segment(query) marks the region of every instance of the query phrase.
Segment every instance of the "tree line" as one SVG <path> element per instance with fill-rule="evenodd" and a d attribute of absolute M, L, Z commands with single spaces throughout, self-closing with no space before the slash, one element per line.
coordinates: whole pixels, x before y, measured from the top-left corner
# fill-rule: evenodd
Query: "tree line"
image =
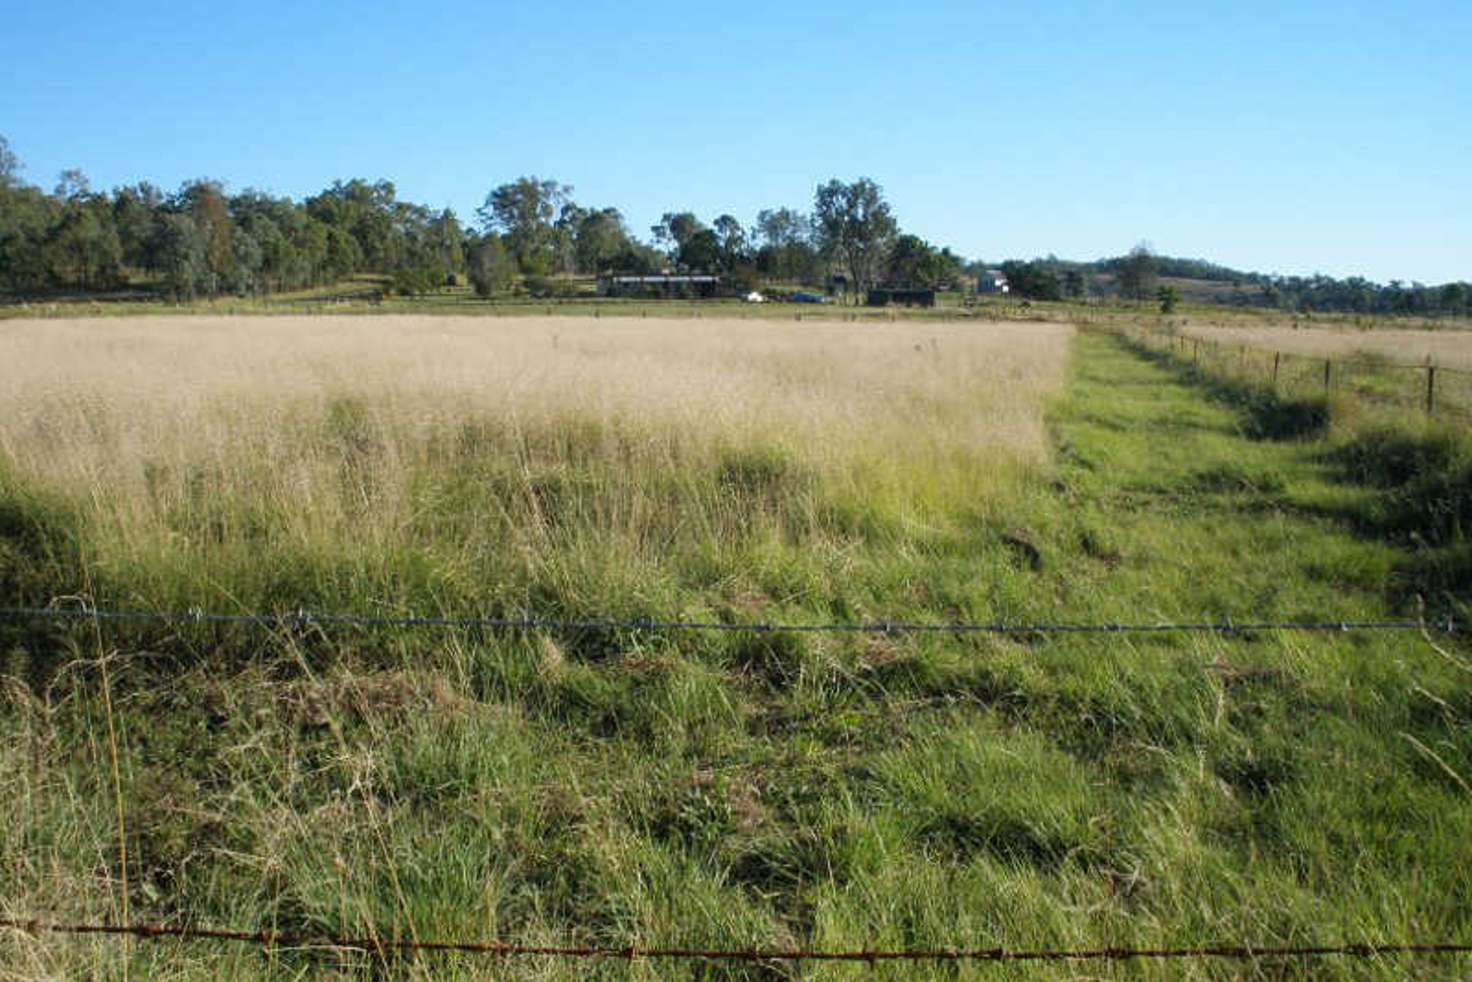
<path fill-rule="evenodd" d="M 335 283 L 362 272 L 385 276 L 398 293 L 424 293 L 463 278 L 485 297 L 523 290 L 539 296 L 556 292 L 568 274 L 649 273 L 669 269 L 723 274 L 737 288 L 750 289 L 765 281 L 826 286 L 835 279 L 857 295 L 878 282 L 934 287 L 954 283 L 963 275 L 961 257 L 901 231 L 881 188 L 873 180 L 831 181 L 817 187 L 810 213 L 784 207 L 762 210 L 750 226 L 725 213 L 707 223 L 690 211 L 666 212 L 645 241 L 636 236 L 617 207 L 583 205 L 563 183 L 529 175 L 492 188 L 467 229 L 452 211 L 402 201 L 392 181 L 343 180 L 301 201 L 250 190 L 231 195 L 220 182 L 200 178 L 170 193 L 147 182 L 97 192 L 80 170 L 65 171 L 50 192 L 21 181 L 19 160 L 0 136 L 0 292 L 21 296 L 70 291 L 89 293 L 144 286 L 180 300 L 223 295 L 258 295 Z"/>
<path fill-rule="evenodd" d="M 0 135 L 0 293 L 17 296 L 143 288 L 181 300 L 224 295 L 250 296 L 327 285 L 364 273 L 385 277 L 397 293 L 424 293 L 465 278 L 483 297 L 522 291 L 541 297 L 568 288 L 567 275 L 646 274 L 666 270 L 720 274 L 740 291 L 774 283 L 836 288 L 858 298 L 874 285 L 960 289 L 988 268 L 902 231 L 881 186 L 868 178 L 819 184 L 808 211 L 779 207 L 761 210 L 749 226 L 727 212 L 705 221 L 691 211 L 667 211 L 650 229 L 647 241 L 634 234 L 618 207 L 581 205 L 568 185 L 530 175 L 493 187 L 476 213 L 474 227 L 464 227 L 453 212 L 400 200 L 392 181 L 342 180 L 301 201 L 250 190 L 230 195 L 220 182 L 200 178 L 169 193 L 147 182 L 96 192 L 80 170 L 64 171 L 50 192 L 20 180 L 21 163 Z M 1056 259 L 1009 260 L 1000 265 L 1014 296 L 1050 301 L 1115 296 L 1142 302 L 1159 299 L 1161 277 L 1229 283 L 1231 291 L 1214 293 L 1216 302 L 1373 314 L 1467 314 L 1472 307 L 1472 285 L 1376 284 L 1362 278 L 1284 277 L 1235 270 L 1205 261 L 1158 256 L 1144 242 L 1125 255 L 1084 264 Z"/>
<path fill-rule="evenodd" d="M 866 177 L 848 183 L 835 179 L 817 187 L 809 214 L 787 207 L 763 209 L 749 227 L 727 212 L 707 223 L 692 211 L 667 211 L 650 229 L 650 243 L 637 239 L 616 207 L 588 208 L 575 202 L 571 186 L 534 177 L 524 177 L 491 190 L 479 211 L 480 238 L 469 246 L 469 277 L 479 293 L 490 295 L 505 291 L 519 277 L 536 293 L 555 274 L 652 273 L 662 269 L 721 274 L 737 289 L 753 289 L 763 282 L 824 285 L 837 273 L 855 296 L 882 280 L 931 288 L 959 281 L 964 262 L 947 248 L 938 249 L 918 236 L 902 233 L 880 186 Z"/>
<path fill-rule="evenodd" d="M 1143 242 L 1127 254 L 1086 263 L 1057 259 L 1010 260 L 999 265 L 1013 293 L 1030 299 L 1055 300 L 1113 297 L 1141 302 L 1163 301 L 1163 291 L 1176 289 L 1173 285 L 1161 286 L 1161 280 L 1177 279 L 1202 281 L 1228 288 L 1211 292 L 1211 302 L 1232 305 L 1268 307 L 1304 313 L 1316 311 L 1373 315 L 1463 316 L 1472 313 L 1472 284 L 1455 282 L 1434 286 L 1393 280 L 1383 285 L 1361 277 L 1287 276 L 1237 270 L 1202 260 L 1157 255 Z"/>

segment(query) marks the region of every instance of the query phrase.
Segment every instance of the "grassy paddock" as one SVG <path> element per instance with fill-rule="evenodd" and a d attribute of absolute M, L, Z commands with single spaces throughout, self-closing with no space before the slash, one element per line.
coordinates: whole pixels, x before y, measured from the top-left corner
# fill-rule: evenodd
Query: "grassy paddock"
<path fill-rule="evenodd" d="M 882 568 L 851 548 L 857 538 L 898 542 L 917 532 L 966 542 L 1048 459 L 1042 402 L 1064 379 L 1067 328 L 1051 325 L 975 329 L 936 324 L 921 331 L 724 321 L 266 318 L 254 319 L 14 322 L 0 332 L 0 362 L 10 367 L 0 403 L 4 482 L 46 497 L 86 547 L 92 592 L 128 604 L 270 607 L 295 604 L 378 612 L 532 609 L 558 614 L 643 606 L 646 615 L 691 614 L 721 604 L 843 609 L 881 605 L 887 589 Z M 86 590 L 87 584 L 59 573 L 33 597 Z"/>
<path fill-rule="evenodd" d="M 1370 418 L 1395 426 L 1421 415 L 1440 421 L 1472 424 L 1472 368 L 1461 367 L 1472 363 L 1472 334 L 1401 331 L 1366 336 L 1336 331 L 1295 331 L 1288 329 L 1230 330 L 1173 323 L 1148 329 L 1130 326 L 1122 329 L 1134 342 L 1164 353 L 1204 375 L 1250 390 L 1289 395 L 1302 402 L 1334 403 L 1336 416 L 1346 425 L 1359 425 Z M 1420 352 L 1426 352 L 1419 364 L 1412 359 Z"/>
<path fill-rule="evenodd" d="M 1472 331 L 1448 329 L 1438 330 L 1415 330 L 1384 327 L 1372 330 L 1343 326 L 1325 326 L 1296 329 L 1290 324 L 1257 327 L 1188 325 L 1183 333 L 1234 347 L 1244 345 L 1259 349 L 1297 354 L 1313 358 L 1356 359 L 1420 367 L 1429 364 L 1472 371 Z"/>
<path fill-rule="evenodd" d="M 1469 652 L 1409 634 L 984 638 L 605 633 L 521 634 L 6 627 L 0 749 L 0 915 L 154 919 L 360 935 L 651 946 L 994 947 L 1472 941 L 1472 750 Z M 0 583 L 8 603 L 85 591 L 106 602 L 239 608 L 669 616 L 1115 621 L 1372 619 L 1414 614 L 1413 566 L 1428 517 L 1391 509 L 1462 450 L 1259 432 L 1242 400 L 1101 335 L 1050 326 L 728 324 L 559 319 L 488 322 L 372 319 L 6 324 Z M 0 964 L 17 976 L 138 974 L 286 978 L 328 969 L 418 977 L 485 975 L 485 960 L 436 956 L 376 965 L 370 956 L 116 942 L 0 933 Z M 510 977 L 687 976 L 691 966 L 520 961 L 494 969 Z M 1325 977 L 1461 977 L 1467 963 L 1380 959 L 1313 963 Z M 1298 965 L 1097 965 L 1100 974 L 1214 977 L 1298 970 Z M 732 965 L 711 975 L 850 977 L 868 968 Z M 1032 970 L 1070 978 L 1077 965 Z"/>

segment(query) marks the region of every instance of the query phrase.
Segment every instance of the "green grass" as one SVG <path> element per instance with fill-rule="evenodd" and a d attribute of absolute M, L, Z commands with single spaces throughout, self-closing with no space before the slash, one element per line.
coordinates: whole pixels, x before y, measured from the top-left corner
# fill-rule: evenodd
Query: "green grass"
<path fill-rule="evenodd" d="M 994 638 L 606 633 L 557 636 L 127 628 L 102 631 L 11 624 L 3 628 L 9 674 L 0 728 L 0 916 L 119 917 L 120 872 L 99 661 L 106 659 L 119 736 L 131 913 L 156 920 L 378 936 L 651 946 L 1063 947 L 1472 940 L 1472 675 L 1466 646 L 1440 651 L 1415 634 Z M 527 579 L 514 581 L 489 551 L 476 569 L 445 568 L 434 548 L 388 553 L 279 535 L 282 514 L 253 513 L 205 477 L 200 501 L 178 513 L 179 533 L 233 544 L 217 563 L 160 547 L 134 555 L 105 550 L 82 507 L 0 472 L 0 587 L 10 603 L 84 591 L 105 603 L 228 595 L 265 609 L 434 610 L 524 603 L 543 614 L 682 615 L 1081 621 L 1371 619 L 1415 613 L 1406 572 L 1417 559 L 1419 480 L 1465 495 L 1463 447 L 1328 431 L 1270 440 L 1251 401 L 1099 334 L 1078 338 L 1072 388 L 1051 414 L 1057 462 L 1005 502 L 972 509 L 947 475 L 912 474 L 937 486 L 923 515 L 828 484 L 773 447 L 738 448 L 651 491 L 667 512 L 692 493 L 727 501 L 726 527 L 706 537 L 670 524 L 652 549 L 598 536 L 593 514 Z M 234 945 L 117 942 L 0 934 L 0 962 L 17 975 L 152 974 L 293 977 L 333 966 L 417 978 L 490 973 L 486 960 L 439 955 L 375 966 L 368 955 L 263 954 Z M 527 962 L 493 969 L 514 977 L 957 975 L 954 969 Z M 1203 963 L 1092 967 L 1099 974 L 1208 977 L 1307 972 L 1329 977 L 1464 977 L 1468 962 L 1384 959 L 1256 966 Z M 451 482 L 422 489 L 425 544 L 475 533 L 471 501 Z M 545 487 L 505 495 L 523 509 L 611 475 L 573 468 Z M 341 442 L 349 481 L 356 417 L 342 406 L 323 423 Z M 456 466 L 492 482 L 500 463 L 469 439 Z M 1460 526 L 1445 528 L 1436 549 L 1460 549 Z M 1079 966 L 1042 967 L 1027 972 L 1073 978 Z"/>

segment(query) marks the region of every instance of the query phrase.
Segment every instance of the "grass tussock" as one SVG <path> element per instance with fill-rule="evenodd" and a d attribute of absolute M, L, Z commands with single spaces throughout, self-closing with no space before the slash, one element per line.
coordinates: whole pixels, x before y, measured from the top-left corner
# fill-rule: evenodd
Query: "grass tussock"
<path fill-rule="evenodd" d="M 1438 608 L 1456 607 L 1472 601 L 1472 438 L 1461 428 L 1421 424 L 1393 426 L 1378 425 L 1354 432 L 1332 449 L 1331 458 L 1347 479 L 1373 487 L 1377 492 L 1366 496 L 1352 513 L 1357 525 L 1367 533 L 1389 537 L 1404 544 L 1410 556 L 1402 566 L 1403 592 L 1432 599 Z"/>

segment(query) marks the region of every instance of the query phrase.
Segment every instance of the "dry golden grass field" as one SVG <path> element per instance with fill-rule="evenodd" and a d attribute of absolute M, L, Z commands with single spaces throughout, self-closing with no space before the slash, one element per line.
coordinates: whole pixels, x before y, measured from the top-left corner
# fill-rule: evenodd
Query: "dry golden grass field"
<path fill-rule="evenodd" d="M 651 439 L 716 443 L 773 438 L 817 462 L 840 459 L 863 447 L 895 454 L 989 447 L 1002 455 L 1035 462 L 1044 457 L 1041 401 L 1063 381 L 1069 329 L 1060 325 L 991 323 L 862 326 L 756 321 L 390 316 L 374 318 L 272 317 L 189 317 L 7 321 L 0 328 L 0 448 L 25 470 L 54 479 L 137 485 L 148 462 L 236 456 L 245 447 L 275 456 L 295 454 L 296 426 L 350 399 L 388 441 L 389 456 L 442 427 L 485 416 L 516 430 L 535 431 L 573 419 L 640 431 Z"/>
<path fill-rule="evenodd" d="M 1423 365 L 1428 362 L 1445 367 L 1472 370 L 1472 330 L 1404 330 L 1386 329 L 1362 330 L 1339 326 L 1333 327 L 1317 326 L 1297 328 L 1286 322 L 1279 326 L 1246 327 L 1242 326 L 1188 326 L 1184 331 L 1190 336 L 1214 340 L 1227 345 L 1247 345 L 1266 350 L 1317 357 L 1350 358 L 1365 356 L 1411 365 Z"/>
<path fill-rule="evenodd" d="M 659 568 L 691 545 L 719 552 L 758 529 L 780 536 L 845 506 L 922 524 L 1003 502 L 1048 460 L 1043 404 L 1063 384 L 1071 329 L 1053 324 L 856 325 L 705 319 L 383 317 L 201 317 L 9 321 L 0 326 L 0 453 L 19 478 L 67 499 L 85 516 L 99 561 L 136 570 L 136 602 L 219 604 L 198 584 L 151 582 L 167 567 L 203 563 L 221 583 L 280 549 L 305 549 L 392 577 L 401 550 L 426 557 L 438 576 L 454 578 L 491 562 L 522 588 L 558 556 L 633 558 Z"/>

